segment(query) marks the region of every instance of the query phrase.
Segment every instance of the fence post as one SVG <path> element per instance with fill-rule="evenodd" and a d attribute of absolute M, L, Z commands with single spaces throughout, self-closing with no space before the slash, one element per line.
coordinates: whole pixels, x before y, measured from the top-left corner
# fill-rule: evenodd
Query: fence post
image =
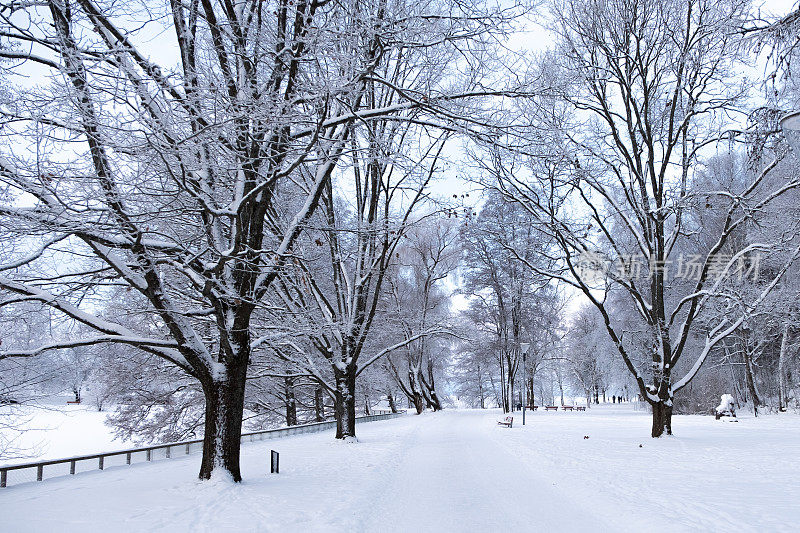
<path fill-rule="evenodd" d="M 151 450 L 149 449 L 147 449 L 146 454 L 146 459 L 147 461 L 151 461 Z"/>
<path fill-rule="evenodd" d="M 166 448 L 165 455 L 166 458 L 171 458 L 171 449 L 168 445 Z"/>
<path fill-rule="evenodd" d="M 131 464 L 131 453 L 129 452 L 127 453 L 126 454 L 126 464 L 129 465 Z"/>
<path fill-rule="evenodd" d="M 70 475 L 74 475 L 75 474 L 76 462 L 75 460 L 71 460 L 70 463 Z"/>
<path fill-rule="evenodd" d="M 38 466 L 37 464 L 37 481 L 42 481 L 43 477 L 43 465 L 39 464 Z"/>
<path fill-rule="evenodd" d="M 103 470 L 104 468 L 104 456 L 100 456 L 98 465 L 100 470 Z"/>
<path fill-rule="evenodd" d="M 6 487 L 7 483 L 7 470 L 0 470 L 0 488 L 2 488 Z"/>
<path fill-rule="evenodd" d="M 187 455 L 190 454 L 190 444 L 187 443 L 186 446 L 185 452 Z"/>

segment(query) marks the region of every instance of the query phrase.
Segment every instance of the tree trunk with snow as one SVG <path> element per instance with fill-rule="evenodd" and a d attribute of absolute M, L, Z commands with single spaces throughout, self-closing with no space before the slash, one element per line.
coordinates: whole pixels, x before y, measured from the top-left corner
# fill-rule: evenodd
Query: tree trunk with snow
<path fill-rule="evenodd" d="M 411 394 L 409 398 L 412 402 L 418 416 L 424 411 L 423 398 L 418 388 L 420 385 L 418 378 L 418 371 L 411 369 L 409 371 L 409 385 Z"/>
<path fill-rule="evenodd" d="M 783 329 L 778 365 L 778 380 L 779 410 L 784 411 L 788 406 L 786 372 L 786 361 L 788 349 L 789 325 L 787 322 Z"/>
<path fill-rule="evenodd" d="M 745 365 L 746 384 L 752 400 L 754 416 L 758 416 L 758 408 L 762 403 L 757 390 L 754 377 L 753 365 L 751 352 L 746 345 L 743 348 L 743 354 Z"/>
<path fill-rule="evenodd" d="M 202 379 L 201 383 L 205 399 L 205 419 L 202 461 L 199 475 L 200 479 L 209 479 L 213 476 L 226 475 L 237 483 L 242 479 L 239 462 L 242 424 L 242 414 L 244 409 L 246 364 L 227 368 L 226 376 L 217 376 Z"/>
<path fill-rule="evenodd" d="M 355 371 L 348 371 L 346 372 L 337 372 L 336 378 L 335 405 L 335 411 L 337 427 L 336 434 L 336 439 L 342 439 L 355 438 L 356 404 L 356 386 Z"/>
<path fill-rule="evenodd" d="M 434 412 L 442 410 L 442 405 L 435 388 L 435 384 L 433 370 L 433 363 L 429 358 L 427 367 L 428 375 L 427 381 L 422 375 L 423 385 L 428 389 L 428 393 L 430 400 L 430 404 Z"/>
<path fill-rule="evenodd" d="M 324 421 L 325 419 L 324 404 L 323 391 L 321 387 L 316 387 L 314 393 L 315 420 L 315 421 L 320 422 Z"/>
<path fill-rule="evenodd" d="M 297 416 L 297 407 L 294 386 L 294 377 L 290 376 L 284 376 L 285 414 L 286 426 L 293 426 L 298 424 Z"/>
<path fill-rule="evenodd" d="M 671 428 L 672 406 L 666 402 L 660 401 L 651 404 L 652 410 L 652 424 L 651 435 L 653 438 L 657 438 L 661 436 L 666 432 L 667 436 L 672 434 Z"/>

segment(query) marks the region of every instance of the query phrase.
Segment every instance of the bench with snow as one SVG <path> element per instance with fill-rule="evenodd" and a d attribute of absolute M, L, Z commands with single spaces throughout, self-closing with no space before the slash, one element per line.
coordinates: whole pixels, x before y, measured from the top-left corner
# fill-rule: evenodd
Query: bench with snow
<path fill-rule="evenodd" d="M 732 395 L 728 394 L 721 395 L 721 400 L 720 405 L 715 408 L 715 419 L 718 420 L 724 416 L 728 416 L 736 419 L 735 406 L 735 401 Z"/>
<path fill-rule="evenodd" d="M 545 406 L 545 409 L 548 411 L 556 411 L 558 410 L 558 406 Z"/>
<path fill-rule="evenodd" d="M 565 405 L 561 408 L 565 411 L 570 410 L 568 411 L 573 411 L 574 407 L 572 406 Z"/>
<path fill-rule="evenodd" d="M 576 406 L 575 409 L 577 411 L 586 411 L 586 407 L 584 406 Z"/>
<path fill-rule="evenodd" d="M 501 425 L 506 427 L 511 428 L 513 424 L 513 416 L 508 416 L 503 419 L 504 420 L 499 420 L 497 421 L 498 425 Z"/>

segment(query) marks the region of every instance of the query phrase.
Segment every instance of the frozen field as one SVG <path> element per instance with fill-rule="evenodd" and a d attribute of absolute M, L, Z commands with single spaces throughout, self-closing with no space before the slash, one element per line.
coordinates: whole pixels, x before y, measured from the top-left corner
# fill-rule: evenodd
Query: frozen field
<path fill-rule="evenodd" d="M 597 407 L 585 413 L 529 413 L 527 427 L 520 426 L 517 413 L 513 430 L 496 426 L 497 411 L 450 411 L 359 425 L 359 444 L 337 443 L 329 432 L 243 446 L 243 484 L 197 482 L 199 456 L 118 468 L 0 490 L 0 530 L 13 532 L 238 531 L 378 531 L 383 532 L 482 531 L 795 531 L 800 509 L 800 417 L 788 415 L 741 419 L 739 423 L 716 421 L 711 417 L 675 417 L 673 425 L 677 436 L 653 441 L 649 436 L 650 418 L 627 407 Z M 267 475 L 270 446 L 281 453 L 281 475 Z"/>
<path fill-rule="evenodd" d="M 25 457 L 6 460 L 0 460 L 0 464 L 13 464 L 102 452 L 134 447 L 134 443 L 115 438 L 109 427 L 104 422 L 108 412 L 100 412 L 88 402 L 80 405 L 68 404 L 69 396 L 49 397 L 37 407 L 29 406 L 0 406 L 0 414 L 12 413 L 13 418 L 27 426 L 27 431 L 21 434 L 9 432 L 7 437 L 14 440 L 14 447 L 25 450 Z"/>

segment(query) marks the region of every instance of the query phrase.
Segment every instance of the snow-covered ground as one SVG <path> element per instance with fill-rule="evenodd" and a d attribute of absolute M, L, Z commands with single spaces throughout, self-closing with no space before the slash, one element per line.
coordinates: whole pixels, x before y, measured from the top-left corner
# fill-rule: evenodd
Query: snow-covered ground
<path fill-rule="evenodd" d="M 111 429 L 105 423 L 108 412 L 100 412 L 89 402 L 78 405 L 66 403 L 72 396 L 51 396 L 32 405 L 13 406 L 9 405 L 0 406 L 0 416 L 11 416 L 26 427 L 26 432 L 22 433 L 8 431 L 8 438 L 14 438 L 14 448 L 24 450 L 26 456 L 13 459 L 0 459 L 0 464 L 15 464 L 123 449 L 134 447 L 133 442 L 115 439 Z"/>
<path fill-rule="evenodd" d="M 198 456 L 116 468 L 0 490 L 0 530 L 17 532 L 38 531 L 235 531 L 239 532 L 392 531 L 795 531 L 800 511 L 800 417 L 788 415 L 741 419 L 737 424 L 699 416 L 674 418 L 675 437 L 650 440 L 648 415 L 624 406 L 594 408 L 585 413 L 556 412 L 528 414 L 528 425 L 521 427 L 517 413 L 512 430 L 496 426 L 499 411 L 449 411 L 358 425 L 359 444 L 335 443 L 330 431 L 243 446 L 242 466 L 245 483 L 197 482 Z M 281 474 L 268 475 L 270 447 L 281 452 Z"/>

